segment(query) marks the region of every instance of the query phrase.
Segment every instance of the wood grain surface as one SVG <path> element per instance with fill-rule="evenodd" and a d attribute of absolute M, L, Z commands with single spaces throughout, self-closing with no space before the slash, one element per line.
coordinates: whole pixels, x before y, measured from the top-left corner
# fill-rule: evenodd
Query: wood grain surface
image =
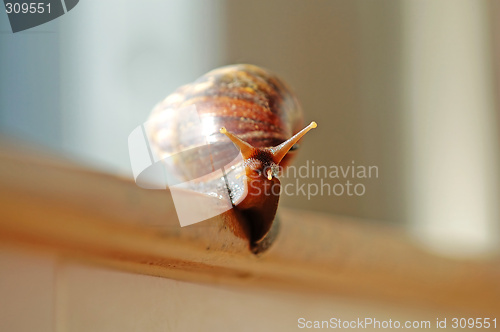
<path fill-rule="evenodd" d="M 361 221 L 350 218 L 279 208 L 280 225 L 274 242 L 266 252 L 256 255 L 249 250 L 248 240 L 241 231 L 238 217 L 233 211 L 192 226 L 180 228 L 169 192 L 139 189 L 132 180 L 86 170 L 67 162 L 55 159 L 40 151 L 2 144 L 0 150 L 0 239 L 3 243 L 40 250 L 48 250 L 70 259 L 91 264 L 99 264 L 127 271 L 187 281 L 251 288 L 283 289 L 296 292 L 317 293 L 409 306 L 444 309 L 454 313 L 500 314 L 500 271 L 498 260 L 480 261 L 459 261 L 436 256 L 426 252 L 413 243 L 403 231 L 377 222 Z"/>

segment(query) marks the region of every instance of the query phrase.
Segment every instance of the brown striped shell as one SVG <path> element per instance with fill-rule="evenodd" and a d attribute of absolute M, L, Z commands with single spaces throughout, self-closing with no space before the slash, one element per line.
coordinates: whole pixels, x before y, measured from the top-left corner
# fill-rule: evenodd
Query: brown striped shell
<path fill-rule="evenodd" d="M 161 158 L 191 149 L 192 153 L 183 156 L 184 163 L 182 168 L 171 167 L 169 172 L 177 177 L 181 182 L 196 179 L 207 182 L 205 166 L 201 172 L 199 168 L 211 162 L 214 170 L 231 163 L 238 154 L 238 149 L 219 131 L 222 126 L 254 147 L 271 147 L 281 144 L 302 129 L 303 124 L 301 108 L 295 96 L 283 81 L 268 71 L 254 65 L 238 64 L 223 67 L 213 70 L 202 76 L 194 82 L 180 87 L 155 107 L 150 118 L 153 124 L 160 113 L 164 119 L 152 127 L 153 137 L 152 145 Z M 185 127 L 190 125 L 190 121 L 178 116 L 170 117 L 164 113 L 188 107 L 195 105 L 201 121 L 203 130 L 207 135 L 207 142 L 213 148 L 209 149 L 195 149 L 201 143 L 186 132 Z M 281 163 L 282 167 L 289 163 L 291 152 Z M 233 196 L 233 203 L 237 204 L 237 197 Z M 193 131 L 193 136 L 198 133 Z"/>
<path fill-rule="evenodd" d="M 213 70 L 202 76 L 194 82 L 181 87 L 156 106 L 152 115 L 169 108 L 179 108 L 194 104 L 201 118 L 209 117 L 212 119 L 207 130 L 218 136 L 219 129 L 223 127 L 255 147 L 268 147 L 275 146 L 283 142 L 299 131 L 303 127 L 302 112 L 297 100 L 286 84 L 274 75 L 263 69 L 253 65 L 238 64 L 224 67 Z M 221 135 L 219 139 L 225 139 Z"/>

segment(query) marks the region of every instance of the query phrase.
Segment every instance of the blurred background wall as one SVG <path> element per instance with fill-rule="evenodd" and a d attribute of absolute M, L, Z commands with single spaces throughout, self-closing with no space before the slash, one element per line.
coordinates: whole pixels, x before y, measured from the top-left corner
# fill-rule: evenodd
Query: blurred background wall
<path fill-rule="evenodd" d="M 305 139 L 295 164 L 299 166 L 314 159 L 316 165 L 376 165 L 380 177 L 361 181 L 367 189 L 363 196 L 285 196 L 282 205 L 405 225 L 419 239 L 441 252 L 464 255 L 490 253 L 497 249 L 500 224 L 498 212 L 498 157 L 498 77 L 499 5 L 493 1 L 455 0 L 439 1 L 263 1 L 149 1 L 133 2 L 86 0 L 60 19 L 24 32 L 11 34 L 5 14 L 1 14 L 0 55 L 0 127 L 3 133 L 55 149 L 85 165 L 107 172 L 131 177 L 127 140 L 129 133 L 146 119 L 153 106 L 177 87 L 193 80 L 213 68 L 232 63 L 251 63 L 267 67 L 285 79 L 296 92 L 304 108 L 306 121 L 315 120 L 320 126 Z M 305 182 L 319 183 L 319 179 L 310 179 Z"/>

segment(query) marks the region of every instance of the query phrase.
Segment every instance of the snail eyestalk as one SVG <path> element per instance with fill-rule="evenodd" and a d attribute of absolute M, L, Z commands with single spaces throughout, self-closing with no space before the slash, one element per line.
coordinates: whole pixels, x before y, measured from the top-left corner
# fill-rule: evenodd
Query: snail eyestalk
<path fill-rule="evenodd" d="M 249 144 L 233 134 L 227 131 L 225 127 L 220 128 L 220 133 L 224 134 L 238 147 L 242 154 L 245 159 L 249 158 L 253 155 L 255 148 Z"/>
<path fill-rule="evenodd" d="M 317 126 L 316 122 L 313 121 L 306 127 L 289 139 L 281 144 L 277 146 L 270 149 L 273 156 L 273 161 L 278 165 L 281 161 L 293 146 L 310 130 L 316 128 Z"/>

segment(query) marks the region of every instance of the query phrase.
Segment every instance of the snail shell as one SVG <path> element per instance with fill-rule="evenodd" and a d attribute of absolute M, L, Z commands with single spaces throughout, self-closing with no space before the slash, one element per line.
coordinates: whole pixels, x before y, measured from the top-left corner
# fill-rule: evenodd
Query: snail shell
<path fill-rule="evenodd" d="M 194 190 L 222 198 L 229 194 L 233 206 L 247 212 L 247 218 L 252 230 L 252 241 L 259 242 L 269 230 L 275 214 L 280 194 L 265 195 L 251 188 L 267 185 L 266 180 L 279 186 L 276 169 L 276 165 L 285 166 L 291 161 L 293 153 L 287 153 L 308 130 L 315 127 L 314 123 L 302 130 L 303 124 L 302 110 L 296 98 L 284 82 L 266 70 L 253 65 L 239 64 L 219 68 L 209 72 L 190 84 L 182 86 L 155 107 L 150 118 L 152 147 L 163 160 L 171 159 L 167 167 L 169 176 L 179 183 L 188 181 Z M 199 123 L 193 118 L 177 111 L 195 106 Z M 220 176 L 214 176 L 213 170 L 225 169 L 225 182 L 220 182 Z"/>

